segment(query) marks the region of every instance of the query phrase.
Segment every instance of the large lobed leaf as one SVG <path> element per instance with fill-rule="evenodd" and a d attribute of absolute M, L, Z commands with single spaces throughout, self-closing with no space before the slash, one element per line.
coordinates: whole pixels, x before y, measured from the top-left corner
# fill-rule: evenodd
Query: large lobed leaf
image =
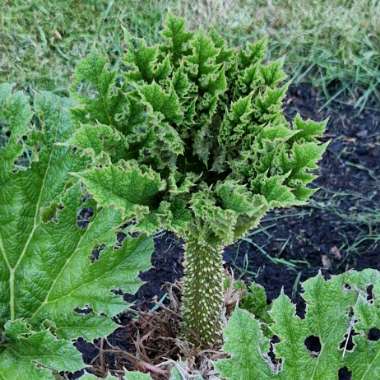
<path fill-rule="evenodd" d="M 117 231 L 122 221 L 122 213 L 115 208 L 99 209 L 94 202 L 83 197 L 79 183 L 75 184 L 71 173 L 86 169 L 89 160 L 64 145 L 74 130 L 65 102 L 58 97 L 45 93 L 36 97 L 32 110 L 29 104 L 29 99 L 20 93 L 13 93 L 10 86 L 3 84 L 0 88 L 0 134 L 9 137 L 1 142 L 0 150 L 0 260 L 0 379 L 41 380 L 54 379 L 54 371 L 74 371 L 84 366 L 81 356 L 73 346 L 73 339 L 82 336 L 89 340 L 111 333 L 117 325 L 110 319 L 126 307 L 121 297 L 113 293 L 112 289 L 121 289 L 126 292 L 134 293 L 140 284 L 138 273 L 149 266 L 149 257 L 153 248 L 151 240 L 143 237 L 125 240 L 120 249 L 115 249 Z M 92 207 L 93 215 L 88 225 L 79 225 L 79 217 L 82 208 Z M 100 251 L 98 259 L 91 259 L 94 249 Z M 34 111 L 34 124 L 30 122 Z"/>
<path fill-rule="evenodd" d="M 264 324 L 247 311 L 242 309 L 235 310 L 225 331 L 225 351 L 230 354 L 231 358 L 218 361 L 216 365 L 221 375 L 227 379 L 275 379 L 298 380 L 311 379 L 315 380 L 338 379 L 338 371 L 345 367 L 351 372 L 353 380 L 377 379 L 380 375 L 380 340 L 371 338 L 372 331 L 380 331 L 380 275 L 378 271 L 369 269 L 361 272 L 348 272 L 325 280 L 319 275 L 303 283 L 303 297 L 306 303 L 306 311 L 303 319 L 296 314 L 295 306 L 283 292 L 274 302 L 270 312 L 273 321 L 268 326 L 274 335 L 279 338 L 279 343 L 275 343 L 273 349 L 277 362 L 276 366 L 268 356 L 270 339 L 264 335 Z M 320 341 L 320 351 L 310 352 L 305 343 L 309 337 Z M 354 347 L 350 347 L 349 340 L 353 335 Z"/>

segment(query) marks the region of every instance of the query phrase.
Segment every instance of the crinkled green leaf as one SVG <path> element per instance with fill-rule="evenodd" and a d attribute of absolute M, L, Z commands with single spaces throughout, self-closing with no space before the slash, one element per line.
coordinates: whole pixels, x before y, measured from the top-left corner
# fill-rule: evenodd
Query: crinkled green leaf
<path fill-rule="evenodd" d="M 218 52 L 218 50 L 215 46 L 211 38 L 209 38 L 206 34 L 199 32 L 193 38 L 191 42 L 192 47 L 193 51 L 191 56 L 189 58 L 189 62 L 194 65 L 191 74 L 195 75 L 200 81 L 203 76 L 215 73 L 218 67 L 213 63 Z"/>
<path fill-rule="evenodd" d="M 225 379 L 243 379 L 247 378 L 299 380 L 309 379 L 320 380 L 338 378 L 338 371 L 345 366 L 352 374 L 352 378 L 366 380 L 378 378 L 380 371 L 379 340 L 369 340 L 370 329 L 380 329 L 379 297 L 380 291 L 380 274 L 377 270 L 368 269 L 361 272 L 348 272 L 325 280 L 319 275 L 303 283 L 304 292 L 302 296 L 306 303 L 305 317 L 301 318 L 296 313 L 296 308 L 283 292 L 273 303 L 270 312 L 272 321 L 262 324 L 246 311 L 236 309 L 225 331 L 225 351 L 231 354 L 231 358 L 218 361 L 216 366 Z M 279 343 L 273 344 L 273 351 L 277 360 L 281 359 L 281 364 L 276 366 L 268 360 L 269 339 L 261 332 L 268 328 L 279 338 Z M 318 352 L 310 352 L 305 343 L 310 336 L 320 340 L 321 350 Z M 353 341 L 354 347 L 348 351 L 347 341 L 350 333 L 354 333 Z M 265 347 L 258 354 L 260 347 Z"/>
<path fill-rule="evenodd" d="M 135 372 L 127 372 L 125 376 L 126 380 L 150 380 L 152 379 L 150 375 L 139 372 L 133 371 Z"/>
<path fill-rule="evenodd" d="M 348 364 L 346 360 L 352 354 L 351 358 L 367 356 L 366 360 L 361 363 L 366 370 L 369 366 L 370 358 L 368 357 L 371 352 L 369 345 L 360 347 L 355 346 L 352 353 L 343 352 L 348 335 L 352 327 L 356 332 L 356 322 L 360 326 L 360 314 L 351 315 L 351 311 L 366 295 L 367 286 L 378 285 L 380 280 L 378 271 L 367 270 L 360 273 L 354 272 L 349 272 L 326 281 L 320 275 L 305 282 L 303 286 L 305 290 L 303 297 L 307 305 L 306 315 L 305 319 L 301 319 L 295 315 L 295 308 L 286 296 L 282 295 L 273 305 L 272 314 L 274 321 L 273 332 L 280 337 L 281 342 L 277 345 L 275 351 L 280 357 L 284 357 L 284 364 L 283 371 L 285 378 L 298 379 L 308 378 L 317 379 L 335 378 L 339 369 Z M 319 354 L 312 355 L 306 348 L 304 341 L 309 336 L 319 337 L 322 348 Z M 367 379 L 376 378 L 375 373 L 379 370 L 378 361 L 372 371 L 368 371 L 367 376 L 357 378 Z M 369 340 L 360 335 L 359 340 Z M 371 306 L 367 302 L 367 307 Z"/>
<path fill-rule="evenodd" d="M 244 236 L 248 231 L 256 226 L 264 215 L 269 206 L 265 197 L 256 194 L 254 195 L 248 191 L 246 187 L 233 181 L 226 181 L 217 185 L 216 192 L 224 208 L 234 211 L 236 220 L 233 229 L 233 238 L 231 242 Z"/>
<path fill-rule="evenodd" d="M 283 62 L 281 61 L 275 61 L 261 67 L 260 73 L 263 79 L 263 84 L 270 87 L 273 87 L 279 83 L 283 82 L 286 78 L 286 76 L 283 70 L 282 65 L 283 67 Z"/>
<path fill-rule="evenodd" d="M 264 287 L 254 282 L 252 282 L 243 296 L 239 304 L 240 308 L 244 309 L 248 311 L 252 314 L 258 319 L 264 322 L 269 323 L 271 319 L 268 312 L 269 310 L 269 306 L 267 300 L 267 298 Z"/>
<path fill-rule="evenodd" d="M 222 242 L 227 245 L 229 243 L 233 241 L 234 235 L 234 228 L 237 218 L 237 214 L 233 211 L 228 209 L 224 209 L 215 204 L 216 202 L 211 193 L 205 191 L 194 194 L 191 201 L 191 209 L 194 215 L 196 221 L 197 229 L 201 232 L 198 237 L 200 241 L 218 242 Z"/>
<path fill-rule="evenodd" d="M 186 101 L 186 96 L 188 93 L 191 87 L 191 83 L 186 72 L 184 67 L 182 66 L 174 72 L 172 82 L 173 88 L 179 98 L 182 102 Z M 187 111 L 187 120 L 189 117 L 189 111 Z"/>
<path fill-rule="evenodd" d="M 126 62 L 133 65 L 135 69 L 128 72 L 127 75 L 128 78 L 134 80 L 144 80 L 150 83 L 154 78 L 154 74 L 155 68 L 157 64 L 157 60 L 158 50 L 156 46 L 148 47 L 143 40 L 138 42 L 138 46 L 133 50 L 129 50 L 126 56 Z"/>
<path fill-rule="evenodd" d="M 254 379 L 266 380 L 270 378 L 271 372 L 267 362 L 270 358 L 264 357 L 269 350 L 269 340 L 265 338 L 260 328 L 260 324 L 248 311 L 241 309 L 236 309 L 229 321 L 228 326 L 224 332 L 224 350 L 232 355 L 232 359 L 223 359 L 216 362 L 216 367 L 223 377 L 229 380 Z"/>
<path fill-rule="evenodd" d="M 230 209 L 240 214 L 246 214 L 252 217 L 257 211 L 255 204 L 254 204 L 252 195 L 246 187 L 234 181 L 226 181 L 217 185 L 216 189 L 216 193 L 220 198 L 223 204 L 226 209 Z"/>
<path fill-rule="evenodd" d="M 74 133 L 67 143 L 69 145 L 78 147 L 96 156 L 100 155 L 103 152 L 107 152 L 114 160 L 118 160 L 124 157 L 127 153 L 128 143 L 125 136 L 115 129 L 107 125 L 103 125 L 99 124 L 95 129 L 92 125 L 86 124 L 79 127 L 81 128 L 76 129 Z"/>
<path fill-rule="evenodd" d="M 0 354 L 0 362 L 2 365 L 0 368 L 0 376 L 8 375 L 7 380 L 12 378 L 3 367 L 2 357 L 4 353 L 5 362 L 13 356 L 13 363 L 10 367 L 15 366 L 16 362 L 22 368 L 21 363 L 25 363 L 26 369 L 31 367 L 31 365 L 40 365 L 44 367 L 60 371 L 75 371 L 80 369 L 83 365 L 80 353 L 73 348 L 72 342 L 55 337 L 50 331 L 46 330 L 35 331 L 22 320 L 18 319 L 13 321 L 8 321 L 5 325 L 5 335 L 7 339 L 6 348 L 4 352 Z M 29 374 L 25 373 L 16 378 L 24 379 Z"/>
<path fill-rule="evenodd" d="M 187 208 L 185 203 L 180 200 L 177 200 L 171 203 L 163 201 L 157 209 L 151 213 L 141 218 L 135 227 L 136 230 L 147 234 L 154 234 L 160 226 L 165 229 L 172 231 L 175 231 L 183 237 L 189 229 L 189 226 L 191 222 L 191 213 Z"/>
<path fill-rule="evenodd" d="M 354 314 L 357 320 L 354 326 L 355 333 L 359 334 L 353 337 L 353 341 L 356 347 L 354 351 L 346 353 L 348 368 L 352 371 L 353 379 L 357 378 L 365 380 L 366 379 L 376 378 L 380 376 L 380 341 L 376 335 L 380 329 L 380 283 L 379 272 L 368 270 L 361 273 L 354 273 L 356 285 L 362 290 L 354 307 Z M 374 329 L 374 337 L 370 339 L 370 333 Z"/>
<path fill-rule="evenodd" d="M 9 175 L 13 167 L 14 162 L 20 155 L 24 148 L 22 142 L 22 136 L 28 133 L 28 126 L 32 116 L 32 112 L 28 102 L 28 98 L 20 92 L 12 94 L 12 86 L 8 84 L 2 84 L 0 87 L 0 149 L 0 167 L 2 176 Z"/>
<path fill-rule="evenodd" d="M 155 198 L 164 188 L 164 183 L 160 178 L 159 174 L 150 169 L 143 170 L 134 162 L 124 162 L 117 166 L 113 165 L 99 168 L 90 169 L 81 173 L 80 177 L 97 202 L 101 205 L 107 207 L 115 207 L 122 210 L 127 218 L 139 213 L 140 212 L 144 214 L 149 212 L 149 206 L 153 206 Z"/>
<path fill-rule="evenodd" d="M 260 191 L 271 205 L 278 206 L 286 205 L 291 203 L 296 204 L 296 196 L 292 193 L 291 188 L 287 187 L 284 183 L 286 176 L 274 176 L 269 178 L 261 177 L 260 184 Z"/>
<path fill-rule="evenodd" d="M 243 67 L 245 68 L 255 64 L 261 62 L 265 56 L 266 50 L 267 42 L 265 39 L 261 39 L 256 42 L 252 43 L 249 43 L 246 49 L 240 51 L 239 56 L 239 64 Z"/>
<path fill-rule="evenodd" d="M 299 144 L 295 144 L 293 148 L 294 167 L 293 171 L 301 170 L 305 168 L 315 169 L 317 167 L 316 162 L 320 160 L 326 148 L 326 144 L 320 145 L 314 142 L 308 142 L 310 143 Z"/>
<path fill-rule="evenodd" d="M 79 63 L 75 71 L 74 80 L 72 87 L 72 93 L 80 102 L 80 106 L 75 108 L 73 112 L 77 118 L 83 122 L 94 121 L 96 120 L 103 124 L 114 124 L 116 114 L 122 111 L 123 99 L 122 95 L 116 84 L 116 74 L 109 67 L 108 59 L 98 53 L 94 52 Z"/>
<path fill-rule="evenodd" d="M 30 356 L 23 358 L 15 356 L 9 349 L 0 353 L 0 361 L 1 365 L 0 372 L 0 379 L 3 380 L 15 379 L 26 380 L 55 380 L 55 378 L 49 369 L 45 368 L 39 368 L 31 361 L 37 357 Z"/>
<path fill-rule="evenodd" d="M 175 167 L 176 157 L 184 152 L 184 144 L 175 128 L 167 123 L 158 120 L 152 124 L 149 133 L 146 137 L 145 142 L 145 150 L 141 152 L 140 160 L 145 163 L 150 164 L 158 170 L 162 170 Z"/>
<path fill-rule="evenodd" d="M 255 98 L 254 103 L 254 115 L 256 119 L 260 123 L 265 123 L 270 122 L 274 123 L 279 120 L 283 121 L 283 116 L 281 111 L 283 106 L 282 102 L 286 94 L 287 87 L 284 86 L 279 88 L 271 88 L 269 87 L 265 88 L 264 92 Z"/>
<path fill-rule="evenodd" d="M 260 137 L 262 139 L 267 139 L 271 141 L 275 139 L 281 139 L 282 141 L 286 141 L 292 137 L 293 136 L 299 134 L 299 132 L 295 130 L 290 129 L 284 125 L 276 125 L 276 126 L 264 128 L 261 132 Z"/>
<path fill-rule="evenodd" d="M 252 100 L 251 96 L 243 97 L 231 104 L 231 109 L 228 113 L 224 119 L 219 132 L 219 138 L 220 142 L 228 147 L 228 149 L 237 148 L 238 150 L 241 146 L 242 141 L 251 122 L 251 115 L 253 111 L 252 106 Z"/>
<path fill-rule="evenodd" d="M 297 114 L 294 120 L 294 124 L 295 128 L 298 132 L 296 136 L 296 140 L 303 139 L 306 141 L 312 141 L 316 137 L 321 137 L 326 129 L 326 122 L 317 122 L 310 120 L 303 120 L 299 114 Z"/>
<path fill-rule="evenodd" d="M 189 42 L 192 37 L 192 33 L 186 31 L 185 27 L 185 23 L 184 19 L 176 17 L 170 14 L 169 14 L 166 21 L 164 29 L 162 33 L 163 37 L 165 38 L 165 42 L 161 48 L 164 52 L 168 53 L 174 65 L 178 64 L 178 61 L 185 55 L 189 53 Z"/>
<path fill-rule="evenodd" d="M 107 380 L 118 380 L 117 378 L 111 375 L 109 375 L 105 378 L 101 378 L 91 374 L 87 374 L 79 378 L 82 380 L 100 380 L 98 379 Z"/>
<path fill-rule="evenodd" d="M 156 83 L 151 84 L 142 86 L 140 89 L 143 99 L 152 107 L 153 111 L 161 113 L 164 117 L 166 121 L 176 123 L 180 123 L 182 116 L 182 114 L 178 98 L 174 90 L 171 89 L 170 93 L 165 93 L 161 87 Z"/>

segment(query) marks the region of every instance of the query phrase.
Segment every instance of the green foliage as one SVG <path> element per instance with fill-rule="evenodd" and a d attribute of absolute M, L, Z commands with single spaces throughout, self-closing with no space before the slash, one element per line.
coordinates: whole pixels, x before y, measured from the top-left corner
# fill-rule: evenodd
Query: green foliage
<path fill-rule="evenodd" d="M 115 205 L 129 209 L 129 200 L 124 206 L 119 198 L 130 198 L 127 194 L 131 182 L 121 184 L 123 177 L 135 181 L 132 171 L 138 170 L 146 186 L 152 188 L 152 195 L 137 190 L 139 201 L 131 202 L 146 206 L 150 202 L 150 212 L 158 210 L 163 202 L 186 204 L 198 225 L 207 226 L 206 240 L 213 238 L 227 245 L 236 239 L 234 231 L 240 220 L 245 220 L 240 236 L 257 223 L 263 213 L 271 208 L 304 203 L 312 192 L 307 186 L 314 178 L 312 172 L 326 147 L 316 140 L 322 133 L 326 124 L 302 120 L 298 115 L 292 125 L 287 122 L 282 112 L 282 101 L 286 88 L 282 83 L 284 75 L 279 63 L 263 63 L 263 42 L 252 44 L 242 51 L 230 49 L 215 34 L 211 37 L 202 32 L 190 33 L 185 30 L 183 20 L 170 16 L 167 21 L 161 44 L 149 48 L 142 40 L 128 51 L 123 70 L 113 71 L 103 55 L 90 55 L 77 68 L 73 89 L 79 104 L 72 112 L 81 125 L 70 142 L 98 156 L 102 153 L 108 153 L 110 164 L 100 165 L 82 176 L 89 191 L 97 198 L 108 183 L 107 195 L 97 200 L 105 206 Z M 225 217 L 233 222 L 222 228 L 220 223 Z M 154 186 L 148 179 L 152 176 L 156 177 Z M 186 184 L 186 191 L 177 191 Z M 117 187 L 124 188 L 122 195 Z"/>
<path fill-rule="evenodd" d="M 231 354 L 231 358 L 218 361 L 216 365 L 221 375 L 227 379 L 303 379 L 307 378 L 318 379 L 336 379 L 340 368 L 346 367 L 352 374 L 352 379 L 374 379 L 380 376 L 380 340 L 370 340 L 370 329 L 380 328 L 380 276 L 378 271 L 369 269 L 361 272 L 351 271 L 325 280 L 319 275 L 303 283 L 303 297 L 306 303 L 306 310 L 304 318 L 300 318 L 295 311 L 295 306 L 283 292 L 273 303 L 270 312 L 272 321 L 267 324 L 255 318 L 246 310 L 236 309 L 225 331 L 225 351 Z M 268 356 L 270 341 L 263 332 L 266 327 L 279 338 L 279 343 L 272 344 L 276 360 L 276 366 Z M 319 338 L 321 346 L 320 352 L 309 351 L 304 341 L 310 337 Z M 348 338 L 353 333 L 353 349 L 348 344 Z"/>
<path fill-rule="evenodd" d="M 29 104 L 29 99 L 21 93 L 13 93 L 11 86 L 0 85 L 0 134 L 2 141 L 0 148 L 0 379 L 41 380 L 54 379 L 54 373 L 63 370 L 76 371 L 84 366 L 80 353 L 73 347 L 73 339 L 81 336 L 89 340 L 111 333 L 117 325 L 110 319 L 127 307 L 121 298 L 110 290 L 118 288 L 134 293 L 140 284 L 137 274 L 149 266 L 149 256 L 152 249 L 152 241 L 143 237 L 126 240 L 119 249 L 115 249 L 116 232 L 123 220 L 121 212 L 115 208 L 101 209 L 92 200 L 84 198 L 79 184 L 72 179 L 71 173 L 85 169 L 89 161 L 64 145 L 75 128 L 70 119 L 65 102 L 59 98 L 47 93 L 36 96 L 32 110 Z M 93 215 L 88 226 L 78 226 L 78 214 L 85 207 L 93 208 Z M 99 258 L 91 261 L 92 251 L 102 246 Z M 86 309 L 85 314 L 79 309 Z"/>
<path fill-rule="evenodd" d="M 268 49 L 271 56 L 286 56 L 286 72 L 297 81 L 308 81 L 325 93 L 329 101 L 341 93 L 348 93 L 362 108 L 369 99 L 379 99 L 379 52 L 377 48 L 380 38 L 378 23 L 380 11 L 380 2 L 356 0 L 349 1 L 335 0 L 308 1 L 300 0 L 278 0 L 274 2 L 246 0 L 232 1 L 150 0 L 121 0 L 117 1 L 99 0 L 78 1 L 70 0 L 63 2 L 59 0 L 26 2 L 22 0 L 3 0 L 0 5 L 0 22 L 2 33 L 1 45 L 3 54 L 0 58 L 0 81 L 17 81 L 17 85 L 65 92 L 75 64 L 95 46 L 101 50 L 110 53 L 113 62 L 119 64 L 119 57 L 125 49 L 128 35 L 143 37 L 152 43 L 158 40 L 163 17 L 169 7 L 177 14 L 184 16 L 192 30 L 201 26 L 208 28 L 214 27 L 235 44 L 242 45 L 246 42 L 269 36 Z M 178 42 L 182 39 L 178 29 L 173 29 Z"/>
<path fill-rule="evenodd" d="M 149 47 L 143 40 L 132 44 L 119 70 L 113 70 L 104 56 L 92 54 L 78 65 L 72 91 L 78 103 L 72 112 L 78 124 L 78 129 L 70 142 L 96 158 L 97 166 L 79 175 L 88 190 L 101 206 L 120 208 L 126 217 L 134 220 L 133 230 L 150 233 L 161 228 L 172 230 L 186 240 L 199 241 L 199 247 L 209 247 L 209 255 L 202 249 L 205 261 L 217 263 L 213 256 L 225 246 L 246 234 L 248 230 L 256 226 L 267 211 L 273 208 L 303 204 L 314 191 L 307 186 L 314 178 L 314 172 L 326 146 L 318 141 L 326 124 L 301 119 L 298 115 L 292 125 L 284 118 L 282 103 L 287 87 L 283 85 L 284 74 L 279 62 L 263 63 L 265 44 L 262 40 L 249 45 L 243 50 L 229 48 L 216 33 L 209 35 L 201 31 L 194 33 L 186 32 L 183 20 L 169 15 L 162 35 L 162 43 Z M 213 292 L 220 295 L 222 283 Z M 203 282 L 200 274 L 193 281 Z M 203 302 L 206 308 L 214 302 Z M 195 276 L 196 270 L 188 270 Z"/>
<path fill-rule="evenodd" d="M 263 354 L 269 351 L 269 340 L 265 339 L 260 327 L 260 323 L 250 315 L 247 311 L 243 310 L 237 309 L 233 314 L 229 321 L 228 327 L 225 331 L 225 337 L 224 350 L 233 355 L 233 359 L 220 360 L 216 363 L 216 367 L 223 377 L 230 379 L 264 379 L 269 378 L 270 370 L 268 364 L 264 359 Z"/>
<path fill-rule="evenodd" d="M 117 208 L 124 211 L 126 218 L 137 215 L 149 213 L 149 208 L 154 198 L 164 186 L 158 174 L 148 168 L 144 171 L 133 161 L 126 162 L 121 160 L 118 165 L 108 166 L 103 170 L 97 168 L 88 170 L 81 173 L 80 177 L 88 188 L 92 190 L 95 199 L 98 203 Z"/>
<path fill-rule="evenodd" d="M 151 376 L 150 375 L 133 371 L 135 372 L 127 372 L 125 375 L 125 379 L 128 380 L 151 380 Z"/>
<path fill-rule="evenodd" d="M 240 308 L 244 309 L 248 311 L 252 314 L 258 319 L 264 322 L 268 323 L 272 320 L 268 312 L 269 308 L 266 295 L 265 290 L 262 286 L 254 282 L 252 282 L 244 294 L 239 304 Z"/>
<path fill-rule="evenodd" d="M 147 1 L 133 0 L 120 0 L 116 1 L 102 0 L 69 0 L 65 1 L 57 0 L 46 1 L 42 0 L 27 1 L 23 0 L 1 0 L 0 5 L 0 25 L 1 31 L 0 82 L 9 81 L 17 83 L 18 87 L 50 90 L 62 94 L 67 94 L 67 88 L 75 66 L 79 60 L 95 48 L 110 54 L 116 63 L 125 49 L 129 34 L 136 36 L 143 36 L 150 41 L 156 40 L 166 9 L 176 0 L 151 0 Z"/>
<path fill-rule="evenodd" d="M 99 379 L 99 378 L 93 375 L 92 375 L 87 374 L 83 376 L 82 375 L 81 380 L 94 380 Z M 106 376 L 108 377 L 103 380 L 118 380 L 115 377 L 111 376 Z"/>
<path fill-rule="evenodd" d="M 131 372 L 127 371 L 124 376 L 125 380 L 151 380 L 151 377 L 147 374 L 146 374 L 139 372 Z M 82 377 L 79 379 L 84 380 L 93 380 L 97 379 L 110 380 L 117 380 L 117 378 L 112 376 L 108 376 L 107 378 L 99 378 L 93 375 L 86 375 Z"/>

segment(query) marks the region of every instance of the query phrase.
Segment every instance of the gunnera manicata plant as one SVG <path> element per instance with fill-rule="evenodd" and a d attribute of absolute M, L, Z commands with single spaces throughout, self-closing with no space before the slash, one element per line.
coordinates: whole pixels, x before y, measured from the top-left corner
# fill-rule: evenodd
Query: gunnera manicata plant
<path fill-rule="evenodd" d="M 123 210 L 125 220 L 135 220 L 131 229 L 149 234 L 161 229 L 173 231 L 185 241 L 185 271 L 183 293 L 183 332 L 190 341 L 206 346 L 214 345 L 221 333 L 220 315 L 223 305 L 223 280 L 222 251 L 224 247 L 236 241 L 257 225 L 265 213 L 274 208 L 304 204 L 314 192 L 308 185 L 316 177 L 313 173 L 326 147 L 318 139 L 323 133 L 326 123 L 303 120 L 298 114 L 290 124 L 284 116 L 283 103 L 287 88 L 281 62 L 264 63 L 265 41 L 248 44 L 244 49 L 230 48 L 216 32 L 187 32 L 183 19 L 169 16 L 162 33 L 162 42 L 148 47 L 143 39 L 131 43 L 123 61 L 117 68 L 111 66 L 107 58 L 97 53 L 91 54 L 78 65 L 72 90 L 78 104 L 72 111 L 78 127 L 70 142 L 94 156 L 94 167 L 79 174 L 83 183 L 98 203 L 105 207 L 116 206 Z"/>

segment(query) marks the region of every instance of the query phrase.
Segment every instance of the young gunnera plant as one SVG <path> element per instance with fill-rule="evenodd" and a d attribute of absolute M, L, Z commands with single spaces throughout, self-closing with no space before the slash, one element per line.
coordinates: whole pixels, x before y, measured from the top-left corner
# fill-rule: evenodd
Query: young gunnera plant
<path fill-rule="evenodd" d="M 325 123 L 305 121 L 298 115 L 290 125 L 284 116 L 282 102 L 287 90 L 280 62 L 264 63 L 265 41 L 250 44 L 243 50 L 231 48 L 215 33 L 186 32 L 183 20 L 169 15 L 162 36 L 162 43 L 148 47 L 144 41 L 133 42 L 118 68 L 112 68 L 106 57 L 93 54 L 80 63 L 76 70 L 73 93 L 79 103 L 72 112 L 79 126 L 70 143 L 82 148 L 96 158 L 98 165 L 79 174 L 82 181 L 98 203 L 105 207 L 115 207 L 122 210 L 124 218 L 135 221 L 131 229 L 150 233 L 162 228 L 172 231 L 185 240 L 185 274 L 183 292 L 183 327 L 188 339 L 206 345 L 213 344 L 220 335 L 221 328 L 220 317 L 223 301 L 223 283 L 222 250 L 256 226 L 264 214 L 272 208 L 303 204 L 315 190 L 306 187 L 314 178 L 313 171 L 327 146 L 317 141 L 324 131 Z"/>
<path fill-rule="evenodd" d="M 83 196 L 79 185 L 70 174 L 84 169 L 90 162 L 64 145 L 67 138 L 72 135 L 74 127 L 70 120 L 66 102 L 55 96 L 46 93 L 36 96 L 33 106 L 29 106 L 29 98 L 13 90 L 10 85 L 0 85 L 0 380 L 54 380 L 59 371 L 75 371 L 84 367 L 80 353 L 74 347 L 72 340 L 80 336 L 90 340 L 111 333 L 117 326 L 111 318 L 127 307 L 121 296 L 112 293 L 113 288 L 134 293 L 141 282 L 137 277 L 140 271 L 149 267 L 153 241 L 144 237 L 127 238 L 121 246 L 116 247 L 116 232 L 122 222 L 122 213 L 116 208 L 101 209 L 91 200 Z M 92 209 L 93 214 L 89 223 L 81 221 L 81 209 Z M 99 257 L 92 259 L 92 251 L 102 246 Z"/>
<path fill-rule="evenodd" d="M 317 380 L 340 380 L 344 379 L 361 380 L 380 379 L 380 274 L 377 270 L 368 269 L 361 272 L 351 271 L 325 280 L 321 274 L 304 282 L 302 296 L 306 304 L 304 312 L 296 311 L 296 307 L 283 292 L 273 303 L 270 310 L 271 321 L 256 318 L 246 310 L 236 308 L 225 330 L 224 349 L 231 357 L 216 362 L 216 367 L 223 379 L 230 380 L 265 380 L 269 379 L 298 380 L 310 379 Z"/>

